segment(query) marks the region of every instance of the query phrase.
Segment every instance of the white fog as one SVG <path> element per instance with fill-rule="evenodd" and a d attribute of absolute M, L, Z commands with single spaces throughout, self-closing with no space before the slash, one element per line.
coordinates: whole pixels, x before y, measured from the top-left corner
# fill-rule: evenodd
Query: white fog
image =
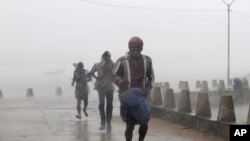
<path fill-rule="evenodd" d="M 23 94 L 28 87 L 54 92 L 56 86 L 61 86 L 69 92 L 73 93 L 73 89 L 70 85 L 73 73 L 73 63 L 82 61 L 86 69 L 90 70 L 93 64 L 99 61 L 102 53 L 106 50 L 110 51 L 112 56 L 113 62 L 128 51 L 128 40 L 133 36 L 138 36 L 142 38 L 144 42 L 143 53 L 152 58 L 156 81 L 167 82 L 175 84 L 180 80 L 187 80 L 191 82 L 198 80 L 226 79 L 227 71 L 227 8 L 222 0 L 121 0 L 0 0 L 0 89 L 13 94 L 17 92 Z M 249 53 L 250 41 L 250 19 L 249 0 L 236 0 L 231 7 L 231 58 L 230 77 L 243 77 L 250 72 L 250 57 Z M 54 72 L 62 70 L 60 74 L 49 75 L 44 72 Z"/>

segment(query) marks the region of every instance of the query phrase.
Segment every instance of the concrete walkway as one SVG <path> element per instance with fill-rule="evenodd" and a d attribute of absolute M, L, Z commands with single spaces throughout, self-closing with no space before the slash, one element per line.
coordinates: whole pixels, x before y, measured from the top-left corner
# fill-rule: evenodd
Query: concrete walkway
<path fill-rule="evenodd" d="M 76 100 L 72 97 L 54 97 L 49 97 L 19 98 L 9 98 L 0 100 L 0 141 L 125 141 L 124 135 L 125 125 L 121 120 L 119 116 L 119 101 L 115 97 L 112 125 L 112 130 L 110 133 L 98 130 L 100 121 L 99 117 L 97 97 L 90 96 L 88 114 L 89 112 L 89 117 L 79 120 L 74 117 L 76 112 L 75 108 Z M 149 130 L 147 135 L 145 141 L 216 141 L 225 141 L 225 139 L 213 136 L 205 135 L 197 131 L 175 124 L 164 121 L 156 118 L 151 118 L 149 126 Z M 138 140 L 138 127 L 136 127 L 134 133 L 134 141 Z"/>

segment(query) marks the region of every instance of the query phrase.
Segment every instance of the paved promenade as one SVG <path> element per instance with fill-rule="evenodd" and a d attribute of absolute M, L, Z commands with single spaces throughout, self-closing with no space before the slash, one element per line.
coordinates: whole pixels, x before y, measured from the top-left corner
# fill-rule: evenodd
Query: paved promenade
<path fill-rule="evenodd" d="M 109 134 L 107 131 L 102 131 L 98 130 L 100 121 L 99 117 L 97 95 L 91 94 L 89 102 L 89 117 L 79 120 L 74 117 L 76 112 L 75 107 L 76 102 L 74 97 L 69 96 L 55 97 L 57 96 L 26 98 L 8 98 L 0 99 L 0 141 L 125 141 L 124 135 L 125 125 L 121 120 L 119 116 L 119 102 L 116 96 L 114 102 L 114 110 L 112 124 L 112 130 Z M 180 125 L 175 124 L 156 118 L 151 118 L 149 125 L 149 129 L 145 141 L 216 141 L 225 141 L 225 139 L 218 137 L 203 134 L 192 129 L 188 129 Z M 136 127 L 134 133 L 134 141 L 138 140 L 138 127 Z"/>

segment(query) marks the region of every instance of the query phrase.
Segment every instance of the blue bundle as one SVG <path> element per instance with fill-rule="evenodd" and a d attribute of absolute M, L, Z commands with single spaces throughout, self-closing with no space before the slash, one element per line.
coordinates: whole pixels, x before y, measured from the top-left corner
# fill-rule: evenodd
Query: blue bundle
<path fill-rule="evenodd" d="M 128 114 L 129 115 L 133 117 L 135 124 L 147 124 L 150 118 L 150 113 L 151 109 L 150 104 L 147 98 L 143 95 L 143 91 L 139 88 L 131 88 L 126 91 L 120 94 L 119 97 L 121 104 L 121 116 L 124 122 L 128 121 L 127 120 L 126 118 Z"/>

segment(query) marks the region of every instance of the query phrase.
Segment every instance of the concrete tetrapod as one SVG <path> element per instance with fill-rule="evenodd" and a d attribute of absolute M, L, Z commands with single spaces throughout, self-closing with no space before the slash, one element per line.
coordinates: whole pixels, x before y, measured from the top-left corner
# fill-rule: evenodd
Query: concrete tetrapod
<path fill-rule="evenodd" d="M 164 108 L 171 109 L 175 109 L 176 107 L 174 96 L 173 89 L 166 89 L 164 95 L 165 95 L 164 98 Z"/>
<path fill-rule="evenodd" d="M 3 97 L 3 94 L 1 88 L 0 90 L 0 99 L 4 98 Z"/>
<path fill-rule="evenodd" d="M 62 96 L 62 88 L 61 87 L 57 87 L 56 90 L 55 95 L 58 96 Z"/>
<path fill-rule="evenodd" d="M 155 88 L 154 86 L 151 94 L 152 102 L 153 105 L 160 106 L 162 105 L 162 99 L 161 92 L 161 88 L 156 86 Z"/>
<path fill-rule="evenodd" d="M 208 96 L 208 93 L 204 92 L 199 92 L 198 94 L 198 98 L 196 110 L 196 116 L 207 118 L 210 118 L 211 116 L 211 111 L 210 104 Z"/>
<path fill-rule="evenodd" d="M 229 87 L 233 87 L 233 83 L 232 79 L 228 79 L 230 80 L 227 80 L 227 86 Z"/>
<path fill-rule="evenodd" d="M 179 112 L 188 113 L 192 112 L 191 105 L 190 97 L 190 93 L 189 90 L 182 90 L 179 96 L 178 103 L 177 111 Z"/>
<path fill-rule="evenodd" d="M 243 76 L 242 83 L 243 84 L 242 88 L 249 89 L 249 86 L 248 79 L 244 77 Z"/>
<path fill-rule="evenodd" d="M 182 90 L 189 90 L 189 86 L 188 81 L 184 81 L 183 84 Z"/>
<path fill-rule="evenodd" d="M 232 96 L 221 96 L 220 104 L 219 109 L 217 120 L 219 121 L 230 122 L 235 122 L 236 120 L 234 106 L 233 100 Z"/>
<path fill-rule="evenodd" d="M 161 87 L 162 91 L 161 91 L 163 95 L 167 89 L 170 89 L 170 85 L 169 82 L 164 82 L 162 88 Z M 164 95 L 163 98 L 164 100 Z"/>
<path fill-rule="evenodd" d="M 212 80 L 212 88 L 217 88 L 218 86 L 217 80 L 213 79 L 215 80 Z"/>
<path fill-rule="evenodd" d="M 201 90 L 199 91 L 206 93 L 210 92 L 209 91 L 208 85 L 207 81 L 202 81 L 201 88 Z"/>
<path fill-rule="evenodd" d="M 219 83 L 217 89 L 219 91 L 224 91 L 225 89 L 225 85 L 224 80 L 219 80 Z"/>
<path fill-rule="evenodd" d="M 195 84 L 195 88 L 199 89 L 200 87 L 201 89 L 201 81 L 199 80 L 197 80 Z"/>
<path fill-rule="evenodd" d="M 249 106 L 247 121 L 247 124 L 250 124 L 250 103 Z"/>
<path fill-rule="evenodd" d="M 155 82 L 153 85 L 153 86 L 158 87 L 162 88 L 160 87 L 162 87 L 162 83 L 160 82 Z"/>
<path fill-rule="evenodd" d="M 181 91 L 183 89 L 183 85 L 184 81 L 179 81 L 179 86 L 178 87 Z"/>
<path fill-rule="evenodd" d="M 28 88 L 26 92 L 26 97 L 34 97 L 33 89 L 32 88 Z"/>
<path fill-rule="evenodd" d="M 167 89 L 170 89 L 170 85 L 169 82 L 164 82 L 163 87 Z"/>
<path fill-rule="evenodd" d="M 170 85 L 169 82 L 164 82 L 163 85 L 163 87 L 162 87 L 164 94 L 166 89 L 170 89 Z"/>

